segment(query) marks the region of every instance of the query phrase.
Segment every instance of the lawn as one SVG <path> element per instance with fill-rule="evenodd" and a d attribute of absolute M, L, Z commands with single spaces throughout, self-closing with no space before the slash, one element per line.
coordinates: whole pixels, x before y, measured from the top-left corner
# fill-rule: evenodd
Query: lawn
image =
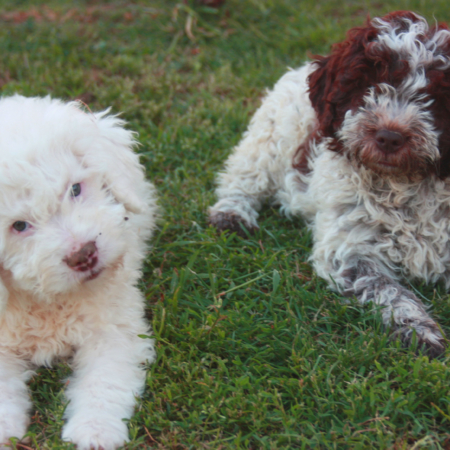
<path fill-rule="evenodd" d="M 264 92 L 290 67 L 300 66 L 311 54 L 327 53 L 332 43 L 344 37 L 346 29 L 394 9 L 413 9 L 431 20 L 450 21 L 449 0 L 423 1 L 303 0 L 228 0 L 218 9 L 203 7 L 194 1 L 153 0 L 131 3 L 114 1 L 0 1 L 0 85 L 3 96 L 15 93 L 83 100 L 93 111 L 113 107 L 139 135 L 141 160 L 160 194 L 161 220 L 145 265 L 141 283 L 157 343 L 158 361 L 148 369 L 147 388 L 129 424 L 131 440 L 126 449 L 431 449 L 450 449 L 450 357 L 433 360 L 389 340 L 377 315 L 353 302 L 345 303 L 312 273 L 308 260 L 312 238 L 300 219 L 287 219 L 268 206 L 262 212 L 258 234 L 245 238 L 218 233 L 207 224 L 207 208 L 214 203 L 214 176 L 244 131 Z M 27 441 L 17 449 L 69 449 L 75 447 L 60 440 L 64 409 L 63 380 L 71 371 L 63 362 L 52 369 L 39 369 L 30 384 L 35 407 Z M 442 325 L 450 334 L 450 298 L 441 287 L 415 285 Z"/>

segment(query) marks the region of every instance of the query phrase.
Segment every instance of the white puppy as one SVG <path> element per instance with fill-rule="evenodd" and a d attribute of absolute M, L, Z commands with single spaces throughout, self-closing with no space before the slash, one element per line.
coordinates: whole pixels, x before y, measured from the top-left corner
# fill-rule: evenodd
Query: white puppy
<path fill-rule="evenodd" d="M 0 100 L 0 420 L 0 448 L 7 445 L 11 437 L 21 438 L 27 430 L 30 402 L 26 384 L 33 366 L 49 365 L 58 357 L 72 357 L 74 371 L 66 392 L 68 401 L 63 438 L 76 444 L 79 449 L 115 449 L 129 439 L 125 420 L 132 416 L 136 395 L 142 392 L 146 380 L 142 363 L 154 360 L 153 341 L 137 336 L 151 334 L 144 317 L 144 299 L 136 286 L 146 249 L 145 242 L 154 230 L 156 206 L 154 187 L 145 181 L 143 169 L 134 151 L 133 133 L 124 129 L 122 121 L 106 113 L 84 113 L 76 102 L 66 104 L 49 98 L 25 98 L 17 95 Z"/>

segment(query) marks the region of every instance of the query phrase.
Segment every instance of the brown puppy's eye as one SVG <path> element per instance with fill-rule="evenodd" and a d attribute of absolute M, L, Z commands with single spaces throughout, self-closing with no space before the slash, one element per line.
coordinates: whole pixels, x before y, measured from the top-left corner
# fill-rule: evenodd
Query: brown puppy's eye
<path fill-rule="evenodd" d="M 26 231 L 30 226 L 31 225 L 27 222 L 23 221 L 15 221 L 12 226 L 16 231 L 21 232 Z"/>
<path fill-rule="evenodd" d="M 81 184 L 79 183 L 75 183 L 77 184 L 72 185 L 71 190 L 71 195 L 72 197 L 76 197 L 80 195 L 81 191 Z"/>

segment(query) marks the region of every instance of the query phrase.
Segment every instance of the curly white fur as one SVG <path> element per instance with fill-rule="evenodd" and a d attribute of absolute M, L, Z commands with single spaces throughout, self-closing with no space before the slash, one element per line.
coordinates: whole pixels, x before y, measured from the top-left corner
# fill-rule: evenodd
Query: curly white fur
<path fill-rule="evenodd" d="M 220 228 L 240 231 L 235 223 L 242 223 L 249 229 L 257 227 L 258 211 L 266 198 L 279 205 L 286 214 L 304 216 L 313 232 L 314 246 L 311 258 L 318 274 L 329 281 L 331 287 L 346 295 L 354 295 L 363 303 L 371 301 L 384 307 L 382 314 L 385 325 L 392 325 L 404 343 L 410 342 L 414 331 L 419 341 L 436 353 L 442 352 L 445 344 L 439 328 L 414 293 L 398 284 L 400 279 L 421 280 L 434 283 L 441 280 L 450 288 L 450 179 L 435 176 L 409 177 L 397 172 L 392 177 L 387 164 L 382 175 L 358 160 L 358 151 L 363 150 L 371 126 L 376 129 L 387 127 L 395 120 L 395 125 L 413 136 L 410 145 L 415 158 L 431 166 L 439 160 L 438 140 L 440 132 L 434 127 L 433 116 L 428 108 L 432 102 L 417 91 L 427 83 L 424 68 L 438 60 L 441 69 L 448 67 L 450 62 L 439 47 L 450 39 L 450 32 L 441 29 L 425 44 L 420 36 L 428 30 L 426 22 L 419 17 L 417 24 L 407 20 L 401 33 L 396 26 L 379 19 L 372 21 L 379 33 L 374 45 L 384 46 L 408 59 L 411 71 L 395 89 L 384 82 L 368 90 L 359 108 L 347 112 L 336 137 L 343 145 L 342 152 L 331 151 L 331 138 L 319 137 L 310 143 L 306 171 L 293 168 L 297 152 L 317 128 L 318 120 L 308 94 L 308 76 L 317 69 L 314 62 L 285 74 L 265 99 L 253 118 L 243 139 L 227 160 L 225 171 L 219 175 L 217 193 L 219 200 L 210 210 L 210 222 Z"/>
<path fill-rule="evenodd" d="M 77 103 L 65 103 L 48 98 L 28 98 L 15 96 L 0 100 L 0 333 L 0 448 L 12 437 L 21 438 L 26 431 L 30 403 L 26 385 L 34 366 L 51 364 L 55 358 L 71 357 L 74 370 L 66 391 L 68 401 L 63 438 L 76 444 L 80 450 L 96 449 L 113 450 L 128 440 L 127 427 L 123 420 L 131 417 L 136 396 L 142 392 L 145 380 L 144 363 L 154 361 L 153 341 L 137 336 L 151 333 L 144 316 L 144 298 L 135 286 L 140 275 L 140 267 L 146 252 L 146 243 L 155 226 L 156 198 L 153 186 L 144 179 L 144 172 L 133 149 L 135 142 L 132 132 L 123 128 L 123 121 L 104 112 L 93 114 L 82 111 Z M 67 258 L 78 253 L 87 242 L 94 243 L 95 253 L 88 269 L 67 263 Z M 24 230 L 14 228 L 17 222 L 27 224 Z M 75 185 L 80 187 L 79 196 L 72 193 Z"/>

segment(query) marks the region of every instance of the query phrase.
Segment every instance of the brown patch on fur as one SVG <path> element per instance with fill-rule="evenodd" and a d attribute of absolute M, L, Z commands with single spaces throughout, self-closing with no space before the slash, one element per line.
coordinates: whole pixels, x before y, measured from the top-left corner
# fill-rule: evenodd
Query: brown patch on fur
<path fill-rule="evenodd" d="M 387 83 L 395 87 L 401 83 L 410 70 L 408 61 L 401 58 L 399 54 L 387 48 L 380 46 L 376 40 L 379 30 L 371 24 L 369 20 L 365 27 L 356 27 L 348 31 L 346 39 L 342 42 L 335 44 L 329 56 L 317 56 L 315 63 L 317 68 L 309 77 L 309 94 L 311 102 L 317 114 L 321 136 L 334 138 L 342 123 L 346 112 L 350 110 L 356 110 L 362 103 L 363 98 L 369 87 L 382 83 Z M 396 22 L 401 27 L 405 18 L 415 22 L 419 21 L 413 13 L 405 11 L 399 11 L 387 15 L 381 19 L 387 22 Z"/>

